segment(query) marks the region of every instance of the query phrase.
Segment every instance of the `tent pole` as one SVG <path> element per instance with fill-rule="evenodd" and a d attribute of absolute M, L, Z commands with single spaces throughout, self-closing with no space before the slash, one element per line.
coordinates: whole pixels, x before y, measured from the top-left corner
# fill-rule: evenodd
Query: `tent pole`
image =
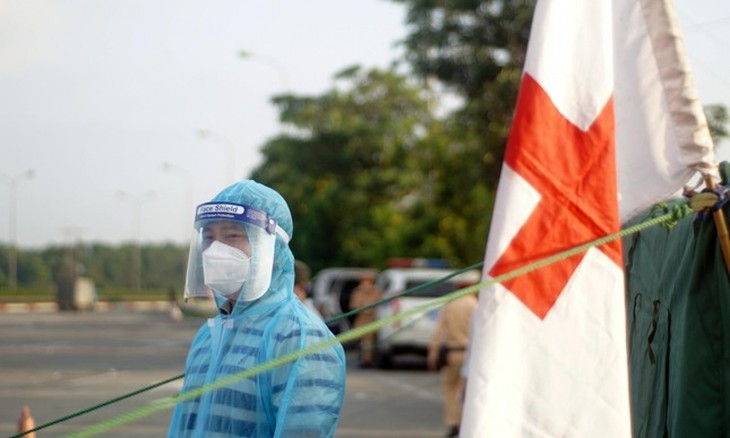
<path fill-rule="evenodd" d="M 729 276 L 730 274 L 730 233 L 729 233 L 724 213 L 722 209 L 719 209 L 713 213 L 713 216 L 716 227 L 726 269 Z M 715 189 L 716 185 L 711 175 L 706 175 L 705 180 L 706 186 L 710 189 Z"/>

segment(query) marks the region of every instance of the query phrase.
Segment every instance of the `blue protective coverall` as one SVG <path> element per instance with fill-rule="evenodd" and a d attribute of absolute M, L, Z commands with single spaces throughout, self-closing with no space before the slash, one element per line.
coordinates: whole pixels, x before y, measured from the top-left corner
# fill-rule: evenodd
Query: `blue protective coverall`
<path fill-rule="evenodd" d="M 344 397 L 346 368 L 343 347 L 338 343 L 333 346 L 251 377 L 178 404 L 174 409 L 168 433 L 168 437 L 333 437 L 336 429 Z M 294 257 L 285 240 L 276 237 L 274 266 L 270 288 L 261 298 L 248 302 L 238 301 L 228 315 L 223 311 L 203 324 L 192 342 L 185 365 L 184 392 L 251 367 L 333 337 L 323 321 L 308 310 L 294 294 Z M 279 194 L 265 186 L 252 181 L 241 181 L 222 191 L 213 200 L 234 202 L 258 208 L 269 213 L 291 237 L 293 227 L 289 208 Z M 226 301 L 216 296 L 219 307 Z"/>

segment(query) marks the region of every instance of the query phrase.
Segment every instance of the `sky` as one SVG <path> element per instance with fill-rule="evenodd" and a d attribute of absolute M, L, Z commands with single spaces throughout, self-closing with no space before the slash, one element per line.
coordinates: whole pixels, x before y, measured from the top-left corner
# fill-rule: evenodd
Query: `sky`
<path fill-rule="evenodd" d="M 121 243 L 134 241 L 188 243 L 195 205 L 206 201 L 234 179 L 245 178 L 261 161 L 259 149 L 282 129 L 270 98 L 275 94 L 320 95 L 333 87 L 336 72 L 353 65 L 384 68 L 404 54 L 396 43 L 406 37 L 404 6 L 386 0 L 206 0 L 0 0 L 0 242 L 16 242 L 22 249 L 83 242 Z M 730 104 L 730 7 L 725 0 L 677 0 L 675 5 L 701 102 Z M 730 157 L 730 145 L 720 144 L 717 155 Z"/>

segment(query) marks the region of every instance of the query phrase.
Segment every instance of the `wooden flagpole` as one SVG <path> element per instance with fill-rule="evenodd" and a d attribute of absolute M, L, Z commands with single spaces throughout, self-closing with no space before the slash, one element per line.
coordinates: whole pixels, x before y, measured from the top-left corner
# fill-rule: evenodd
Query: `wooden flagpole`
<path fill-rule="evenodd" d="M 713 214 L 713 216 L 716 227 L 726 269 L 729 276 L 730 274 L 730 235 L 724 213 L 722 209 L 718 209 Z M 707 175 L 705 178 L 706 185 L 709 189 L 714 190 L 716 186 L 714 181 L 711 175 Z"/>

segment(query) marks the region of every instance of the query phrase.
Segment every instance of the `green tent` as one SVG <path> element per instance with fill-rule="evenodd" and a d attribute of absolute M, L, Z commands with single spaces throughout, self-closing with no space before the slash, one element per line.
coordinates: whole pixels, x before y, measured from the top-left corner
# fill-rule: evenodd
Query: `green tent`
<path fill-rule="evenodd" d="M 631 397 L 634 437 L 730 437 L 730 285 L 712 216 L 691 214 L 669 229 L 660 225 L 623 239 L 624 259 L 627 282 L 627 314 L 629 349 Z M 725 208 L 725 215 L 730 219 L 730 208 Z"/>

